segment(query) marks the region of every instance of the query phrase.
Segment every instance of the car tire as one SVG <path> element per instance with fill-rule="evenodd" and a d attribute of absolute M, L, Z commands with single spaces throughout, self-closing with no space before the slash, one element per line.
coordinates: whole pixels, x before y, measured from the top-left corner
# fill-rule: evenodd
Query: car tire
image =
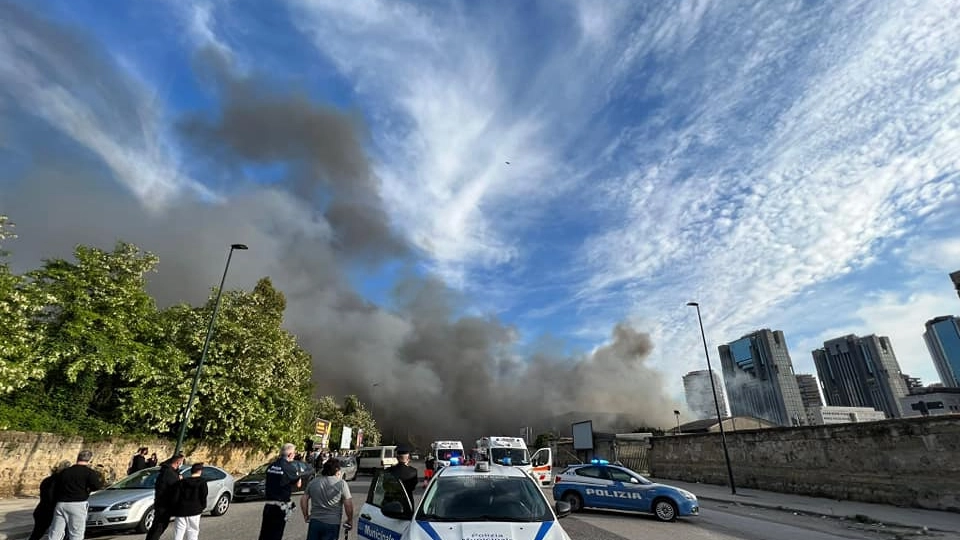
<path fill-rule="evenodd" d="M 582 511 L 584 507 L 582 498 L 577 492 L 573 491 L 569 491 L 564 493 L 561 500 L 570 504 L 571 508 L 571 512 L 575 513 Z"/>
<path fill-rule="evenodd" d="M 141 533 L 145 533 L 149 531 L 153 524 L 155 517 L 155 509 L 151 506 L 146 510 L 138 524 L 137 523 L 136 532 Z"/>
<path fill-rule="evenodd" d="M 672 500 L 664 498 L 654 500 L 653 505 L 653 511 L 654 515 L 659 521 L 666 522 L 670 522 L 675 521 L 678 515 L 677 505 Z"/>
<path fill-rule="evenodd" d="M 225 514 L 228 510 L 230 506 L 230 497 L 228 493 L 223 493 L 217 500 L 211 512 L 211 516 L 221 516 Z"/>

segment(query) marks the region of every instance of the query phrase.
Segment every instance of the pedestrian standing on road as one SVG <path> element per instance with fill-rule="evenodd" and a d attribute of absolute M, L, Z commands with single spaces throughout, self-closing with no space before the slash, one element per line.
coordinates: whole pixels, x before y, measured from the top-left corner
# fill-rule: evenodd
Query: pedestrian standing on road
<path fill-rule="evenodd" d="M 412 504 L 414 500 L 413 494 L 417 486 L 419 475 L 417 469 L 409 465 L 410 461 L 410 450 L 405 447 L 398 447 L 396 454 L 399 462 L 386 470 L 394 475 L 403 485 Z"/>
<path fill-rule="evenodd" d="M 155 483 L 154 510 L 154 521 L 147 534 L 146 540 L 158 540 L 169 525 L 171 519 L 178 494 L 178 487 L 181 477 L 179 472 L 184 460 L 184 454 L 177 454 L 164 462 L 161 466 Z"/>
<path fill-rule="evenodd" d="M 291 463 L 296 452 L 294 444 L 286 443 L 281 448 L 280 455 L 276 461 L 267 468 L 265 482 L 265 505 L 263 511 L 259 540 L 282 540 L 286 522 L 295 505 L 291 500 L 292 491 L 295 487 L 300 489 L 302 482 L 296 467 Z"/>
<path fill-rule="evenodd" d="M 44 535 L 52 523 L 56 503 L 54 489 L 59 473 L 71 466 L 71 462 L 64 460 L 51 469 L 51 474 L 42 480 L 39 486 L 39 494 L 40 500 L 33 513 L 34 523 L 34 528 L 28 540 L 40 540 Z"/>
<path fill-rule="evenodd" d="M 129 466 L 127 472 L 128 475 L 143 469 L 147 468 L 147 459 L 148 447 L 140 447 L 137 452 L 132 458 Z"/>
<path fill-rule="evenodd" d="M 354 510 L 351 492 L 347 482 L 343 480 L 340 460 L 331 458 L 323 464 L 320 476 L 315 477 L 309 484 L 301 498 L 300 504 L 304 518 L 308 525 L 307 540 L 338 540 L 342 515 L 346 512 L 346 519 L 342 526 L 348 531 L 352 529 Z"/>
<path fill-rule="evenodd" d="M 89 465 L 93 455 L 90 450 L 82 450 L 78 455 L 76 463 L 60 472 L 55 479 L 53 488 L 54 498 L 56 502 L 52 522 L 44 538 L 48 540 L 63 540 L 64 536 L 68 534 L 70 538 L 79 540 L 84 538 L 85 533 L 88 505 L 88 499 L 91 492 L 101 489 L 103 485 L 102 478 Z"/>
<path fill-rule="evenodd" d="M 208 491 L 207 481 L 202 478 L 203 463 L 196 463 L 191 466 L 190 476 L 182 479 L 177 487 L 177 496 L 174 506 L 173 514 L 175 518 L 174 529 L 174 540 L 198 540 L 201 515 L 206 506 Z"/>

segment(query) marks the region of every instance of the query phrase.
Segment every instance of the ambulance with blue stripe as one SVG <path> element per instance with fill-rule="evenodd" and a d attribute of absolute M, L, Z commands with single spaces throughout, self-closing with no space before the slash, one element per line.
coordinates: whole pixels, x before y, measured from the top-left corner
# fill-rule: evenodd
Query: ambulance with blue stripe
<path fill-rule="evenodd" d="M 378 472 L 371 485 L 366 502 L 361 507 L 357 530 L 358 537 L 373 540 L 571 540 L 558 521 L 570 513 L 571 509 L 568 503 L 559 500 L 553 508 L 535 481 L 526 473 L 515 467 L 480 461 L 473 467 L 445 467 L 436 474 L 427 487 L 419 504 L 414 505 L 399 480 L 388 471 Z"/>
<path fill-rule="evenodd" d="M 596 459 L 587 464 L 570 465 L 554 479 L 553 494 L 555 500 L 567 502 L 575 513 L 585 508 L 608 509 L 651 513 L 660 521 L 673 521 L 680 516 L 698 516 L 700 510 L 697 498 L 692 492 L 671 486 L 652 482 L 628 468 L 611 464 L 607 460 Z"/>

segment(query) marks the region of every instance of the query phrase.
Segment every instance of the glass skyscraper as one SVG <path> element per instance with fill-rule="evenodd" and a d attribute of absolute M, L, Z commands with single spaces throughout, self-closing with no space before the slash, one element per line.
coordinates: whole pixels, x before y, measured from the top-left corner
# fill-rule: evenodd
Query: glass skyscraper
<path fill-rule="evenodd" d="M 953 316 L 942 316 L 927 321 L 925 326 L 926 330 L 923 336 L 942 383 L 946 387 L 960 387 L 960 318 Z"/>

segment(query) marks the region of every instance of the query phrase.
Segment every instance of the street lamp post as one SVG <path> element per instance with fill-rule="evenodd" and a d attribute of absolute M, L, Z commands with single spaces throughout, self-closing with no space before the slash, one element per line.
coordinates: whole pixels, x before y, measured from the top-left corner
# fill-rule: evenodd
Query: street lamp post
<path fill-rule="evenodd" d="M 687 306 L 695 307 L 697 312 L 698 318 L 708 370 L 708 375 L 710 380 L 720 431 L 721 439 L 730 485 L 731 493 L 736 496 L 736 491 L 733 473 L 727 445 L 725 435 L 725 431 L 723 425 L 723 419 L 720 411 L 719 402 L 712 370 L 699 304 L 696 302 L 688 302 Z"/>
<path fill-rule="evenodd" d="M 214 329 L 215 323 L 219 310 L 222 294 L 225 284 L 227 274 L 234 250 L 248 250 L 247 246 L 243 244 L 231 244 L 228 256 L 218 291 L 215 300 L 213 312 L 211 316 L 202 350 L 201 357 L 195 372 L 194 378 L 190 395 L 181 420 L 181 424 L 174 455 L 181 453 L 186 431 L 186 427 L 188 423 L 197 391 L 200 377 Z"/>

